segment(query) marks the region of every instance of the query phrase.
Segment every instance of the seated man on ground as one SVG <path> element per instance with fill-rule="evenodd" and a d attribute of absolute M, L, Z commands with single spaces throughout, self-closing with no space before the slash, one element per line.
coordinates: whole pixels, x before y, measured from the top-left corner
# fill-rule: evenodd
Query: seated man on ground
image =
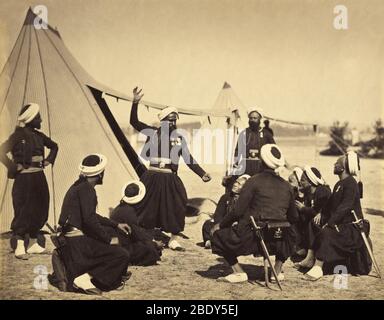
<path fill-rule="evenodd" d="M 328 208 L 330 217 L 316 238 L 313 247 L 316 260 L 314 265 L 304 276 L 305 280 L 315 281 L 319 279 L 323 276 L 323 267 L 324 263 L 331 264 L 339 264 L 341 260 L 345 263 L 349 273 L 356 274 L 367 274 L 370 272 L 371 262 L 365 247 L 354 214 L 362 223 L 363 215 L 360 201 L 361 193 L 359 185 L 352 175 L 359 175 L 360 168 L 359 159 L 357 154 L 353 152 L 349 152 L 345 155 L 339 157 L 334 166 L 334 174 L 339 175 L 339 181 L 335 184 Z"/>
<path fill-rule="evenodd" d="M 109 235 L 104 227 L 117 228 L 125 232 L 130 232 L 129 226 L 125 224 L 119 224 L 97 214 L 96 210 L 97 204 L 96 185 L 102 184 L 107 160 L 105 156 L 97 154 L 92 154 L 84 158 L 80 166 L 80 177 L 69 189 L 64 198 L 59 223 L 66 243 L 61 251 L 61 258 L 66 268 L 69 285 L 75 290 L 88 294 L 101 294 L 101 291 L 107 291 L 116 289 L 121 286 L 123 281 L 127 274 L 127 270 L 130 259 L 128 251 L 118 245 L 117 238 L 113 238 Z"/>
<path fill-rule="evenodd" d="M 275 171 L 278 167 L 284 166 L 285 162 L 283 155 L 277 145 L 272 144 L 268 144 L 261 147 L 262 171 L 249 179 L 245 184 L 241 192 L 234 211 L 224 217 L 220 224 L 214 227 L 212 231 L 212 252 L 224 257 L 233 270 L 232 274 L 220 279 L 231 283 L 248 281 L 248 277 L 238 262 L 237 257 L 243 255 L 262 255 L 263 253 L 260 248 L 259 241 L 252 228 L 250 216 L 253 216 L 256 222 L 261 225 L 270 222 L 287 222 L 294 223 L 298 218 L 298 214 L 295 206 L 293 190 L 288 182 L 279 176 Z M 286 232 L 286 229 L 274 229 L 270 230 L 264 230 L 266 245 L 274 249 L 276 256 L 275 268 L 278 275 L 279 280 L 283 278 L 281 271 L 283 264 L 291 255 L 293 248 L 292 239 L 290 239 L 290 232 Z"/>
<path fill-rule="evenodd" d="M 202 227 L 202 232 L 205 248 L 210 249 L 211 247 L 211 231 L 215 224 L 219 224 L 228 213 L 234 210 L 237 201 L 239 197 L 240 192 L 242 188 L 245 183 L 250 177 L 249 175 L 242 175 L 236 180 L 232 187 L 231 191 L 222 195 L 219 201 L 215 211 L 212 219 L 206 220 Z"/>
<path fill-rule="evenodd" d="M 128 224 L 131 229 L 131 233 L 127 234 L 116 229 L 110 229 L 111 235 L 118 237 L 120 245 L 124 247 L 130 254 L 130 263 L 133 265 L 147 266 L 157 264 L 155 263 L 161 259 L 161 252 L 162 248 L 159 244 L 152 240 L 152 235 L 146 230 L 138 226 L 138 221 L 136 209 L 136 205 L 144 198 L 146 191 L 144 184 L 139 181 L 131 181 L 124 186 L 122 192 L 122 199 L 119 204 L 112 212 L 110 218 L 118 223 Z"/>
<path fill-rule="evenodd" d="M 288 181 L 293 189 L 295 202 L 296 201 L 298 201 L 302 203 L 304 202 L 304 196 L 300 189 L 301 189 L 300 181 L 303 173 L 303 169 L 298 166 L 294 166 L 292 172 L 288 177 Z M 301 230 L 299 220 L 298 222 L 292 225 L 292 232 L 294 233 L 296 241 L 295 244 L 294 254 L 300 256 L 305 256 L 307 252 L 305 249 L 301 248 L 302 238 L 302 236 L 300 230 Z"/>
<path fill-rule="evenodd" d="M 331 190 L 322 177 L 320 171 L 314 167 L 305 166 L 304 171 L 300 182 L 301 188 L 304 194 L 304 204 L 299 201 L 295 201 L 299 214 L 299 220 L 298 224 L 301 238 L 302 240 L 300 244 L 301 248 L 305 249 L 307 253 L 306 258 L 294 266 L 298 268 L 311 268 L 315 261 L 313 246 L 314 240 L 316 236 L 321 230 L 326 223 L 328 219 L 326 208 L 328 201 L 331 196 Z"/>

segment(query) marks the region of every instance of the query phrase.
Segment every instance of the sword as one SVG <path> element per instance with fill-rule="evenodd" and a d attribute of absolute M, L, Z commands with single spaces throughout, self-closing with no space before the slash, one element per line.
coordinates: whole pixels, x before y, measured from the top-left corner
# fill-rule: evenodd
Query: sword
<path fill-rule="evenodd" d="M 373 252 L 369 243 L 366 235 L 363 229 L 362 225 L 359 224 L 361 220 L 362 219 L 359 220 L 354 210 L 351 210 L 351 211 L 354 216 L 356 225 L 360 229 L 360 233 L 364 242 L 365 245 L 373 264 L 376 271 L 380 279 L 382 278 L 381 273 L 376 260 L 374 256 Z"/>
<path fill-rule="evenodd" d="M 253 217 L 254 216 L 250 216 L 251 221 L 257 237 L 260 239 L 260 243 L 264 254 L 264 266 L 266 271 L 267 271 L 267 267 L 265 263 L 265 260 L 267 260 L 270 267 L 275 278 L 279 288 L 281 291 L 283 290 L 277 276 L 277 274 L 270 259 L 269 253 L 262 236 L 261 229 L 261 227 L 257 226 L 257 225 Z M 266 282 L 266 286 L 269 287 L 268 272 L 266 272 L 265 277 Z"/>
<path fill-rule="evenodd" d="M 48 222 L 45 224 L 51 232 L 52 233 L 56 233 L 56 229 L 55 231 L 56 227 L 55 228 L 55 229 L 51 227 L 51 226 Z"/>

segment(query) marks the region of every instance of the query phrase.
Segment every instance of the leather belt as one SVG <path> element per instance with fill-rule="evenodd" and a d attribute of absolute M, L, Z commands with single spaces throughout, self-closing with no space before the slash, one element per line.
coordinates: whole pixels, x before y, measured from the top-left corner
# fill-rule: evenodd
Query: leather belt
<path fill-rule="evenodd" d="M 167 158 L 159 157 L 152 157 L 154 158 L 150 158 L 150 162 L 153 163 L 158 163 L 171 164 L 171 159 Z"/>
<path fill-rule="evenodd" d="M 71 237 L 84 236 L 83 232 L 75 227 L 71 226 L 67 226 L 65 227 L 64 236 L 67 237 Z"/>
<path fill-rule="evenodd" d="M 149 171 L 152 171 L 164 173 L 173 173 L 173 171 L 169 168 L 161 168 L 154 166 L 151 164 L 150 165 L 148 168 Z"/>

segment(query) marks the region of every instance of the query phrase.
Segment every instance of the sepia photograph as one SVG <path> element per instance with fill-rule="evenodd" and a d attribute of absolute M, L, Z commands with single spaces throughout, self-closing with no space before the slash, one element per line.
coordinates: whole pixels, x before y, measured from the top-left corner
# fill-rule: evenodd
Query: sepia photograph
<path fill-rule="evenodd" d="M 178 318 L 208 315 L 237 318 L 242 312 L 241 300 L 384 300 L 384 236 L 384 2 L 379 0 L 48 0 L 0 1 L 0 300 L 139 300 L 152 301 L 141 310 L 143 315 Z"/>

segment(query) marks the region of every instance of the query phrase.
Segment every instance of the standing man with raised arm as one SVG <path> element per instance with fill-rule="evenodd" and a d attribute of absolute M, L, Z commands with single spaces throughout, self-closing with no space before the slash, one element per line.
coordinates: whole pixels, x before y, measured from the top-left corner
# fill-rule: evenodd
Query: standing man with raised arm
<path fill-rule="evenodd" d="M 187 199 L 187 194 L 183 183 L 177 174 L 179 159 L 183 157 L 184 163 L 205 182 L 211 181 L 211 176 L 202 169 L 192 156 L 189 151 L 185 137 L 177 130 L 176 122 L 179 117 L 177 109 L 172 107 L 168 107 L 162 110 L 158 115 L 160 122 L 160 128 L 150 126 L 138 120 L 138 105 L 143 95 L 137 87 L 133 91 L 134 97 L 130 119 L 130 124 L 138 131 L 147 136 L 146 143 L 142 151 L 141 155 L 150 162 L 149 168 L 140 178 L 147 190 L 145 198 L 138 204 L 139 223 L 145 228 L 152 229 L 157 227 L 164 231 L 172 234 L 168 247 L 174 250 L 183 251 L 185 250 L 178 241 L 178 234 L 184 230 L 185 218 Z"/>
<path fill-rule="evenodd" d="M 44 168 L 54 164 L 58 151 L 58 145 L 46 135 L 39 131 L 42 122 L 39 105 L 35 103 L 31 103 L 24 106 L 21 110 L 18 117 L 19 122 L 13 134 L 0 147 L 0 161 L 8 168 L 8 178 L 15 179 L 12 190 L 12 196 L 14 211 L 14 217 L 11 226 L 11 228 L 17 240 L 17 246 L 15 250 L 15 257 L 24 260 L 28 259 L 28 254 L 38 254 L 42 253 L 46 250 L 37 243 L 37 237 L 40 230 L 48 220 L 49 204 L 49 200 L 50 196 L 47 181 L 44 172 Z M 27 235 L 29 235 L 29 243 L 27 251 L 25 250 L 24 241 Z M 45 158 L 45 148 L 51 149 L 49 155 Z M 7 156 L 9 152 L 12 156 L 12 160 Z"/>

